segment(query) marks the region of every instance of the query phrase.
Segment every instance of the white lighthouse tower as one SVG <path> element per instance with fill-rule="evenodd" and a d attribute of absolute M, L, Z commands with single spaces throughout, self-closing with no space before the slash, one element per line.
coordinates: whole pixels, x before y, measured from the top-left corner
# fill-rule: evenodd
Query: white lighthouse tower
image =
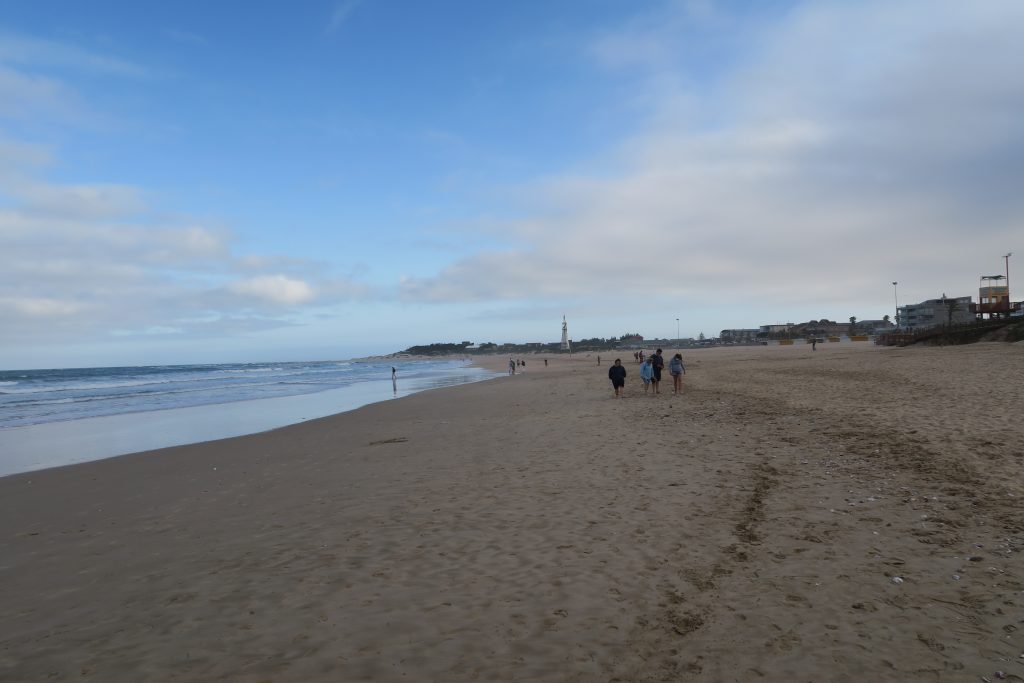
<path fill-rule="evenodd" d="M 569 351 L 571 354 L 571 346 L 570 342 L 568 338 L 567 329 L 567 324 L 564 314 L 563 316 L 561 346 L 562 351 Z"/>

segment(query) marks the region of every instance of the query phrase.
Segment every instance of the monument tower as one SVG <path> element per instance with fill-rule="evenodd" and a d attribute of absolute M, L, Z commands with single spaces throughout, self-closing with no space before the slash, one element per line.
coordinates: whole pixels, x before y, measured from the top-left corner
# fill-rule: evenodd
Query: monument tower
<path fill-rule="evenodd" d="M 571 347 L 570 342 L 568 338 L 567 331 L 567 324 L 564 314 L 563 316 L 561 346 L 562 351 L 569 351 L 571 354 Z"/>

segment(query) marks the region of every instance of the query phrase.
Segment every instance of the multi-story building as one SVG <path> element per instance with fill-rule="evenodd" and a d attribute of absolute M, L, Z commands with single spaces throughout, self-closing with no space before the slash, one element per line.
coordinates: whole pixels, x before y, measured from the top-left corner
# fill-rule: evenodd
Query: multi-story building
<path fill-rule="evenodd" d="M 720 331 L 720 337 L 722 341 L 730 342 L 749 341 L 755 340 L 760 330 L 758 329 L 745 328 L 741 329 L 725 329 Z"/>
<path fill-rule="evenodd" d="M 979 289 L 979 302 L 975 309 L 981 318 L 987 315 L 991 317 L 1008 315 L 1014 310 L 1009 297 L 1009 288 L 1005 276 L 1001 275 L 993 275 L 991 276 L 981 276 L 981 285 Z"/>
<path fill-rule="evenodd" d="M 972 323 L 975 319 L 975 315 L 972 309 L 972 301 L 970 296 L 962 297 L 944 297 L 904 306 L 898 308 L 898 327 L 905 329 L 922 329 L 950 324 L 954 325 Z"/>

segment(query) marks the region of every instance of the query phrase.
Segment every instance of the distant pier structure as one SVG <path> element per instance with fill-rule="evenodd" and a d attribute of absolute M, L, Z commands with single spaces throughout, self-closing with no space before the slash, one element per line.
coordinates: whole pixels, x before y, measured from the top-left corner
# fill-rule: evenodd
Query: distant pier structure
<path fill-rule="evenodd" d="M 571 354 L 571 344 L 568 338 L 567 328 L 567 324 L 564 314 L 563 317 L 562 328 L 561 347 L 562 351 L 569 351 Z"/>

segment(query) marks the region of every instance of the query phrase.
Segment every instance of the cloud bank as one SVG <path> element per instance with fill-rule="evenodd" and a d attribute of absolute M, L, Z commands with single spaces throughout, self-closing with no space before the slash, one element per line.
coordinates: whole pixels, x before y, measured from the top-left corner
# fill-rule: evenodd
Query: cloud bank
<path fill-rule="evenodd" d="M 17 152 L 0 159 L 0 316 L 6 321 L 0 328 L 0 343 L 19 344 L 101 340 L 109 336 L 190 335 L 197 338 L 294 325 L 309 306 L 324 306 L 368 295 L 368 290 L 343 279 L 329 277 L 321 265 L 298 259 L 237 254 L 231 232 L 190 218 L 170 223 L 157 217 L 142 192 L 130 186 L 94 184 L 63 185 L 45 181 L 37 175 L 45 168 L 50 152 L 27 145 L 0 141 L 0 148 Z"/>
<path fill-rule="evenodd" d="M 9 138 L 0 126 L 0 316 L 0 346 L 29 349 L 37 346 L 99 343 L 114 338 L 174 336 L 191 340 L 227 336 L 296 325 L 308 311 L 368 295 L 370 290 L 344 278 L 330 277 L 323 264 L 279 256 L 239 253 L 233 232 L 193 216 L 168 219 L 145 190 L 125 183 L 55 182 L 48 178 L 61 164 L 59 149 Z M 0 33 L 0 125 L 33 120 L 71 124 L 88 108 L 61 75 L 69 71 L 107 78 L 143 77 L 147 70 L 132 63 L 55 42 Z"/>
<path fill-rule="evenodd" d="M 1024 72 L 1019 67 L 1019 46 L 1024 36 L 1024 5 L 1016 1 L 979 3 L 931 2 L 808 3 L 756 28 L 710 10 L 653 17 L 597 40 L 590 52 L 605 69 L 631 69 L 638 79 L 634 97 L 649 112 L 645 126 L 594 167 L 622 169 L 615 174 L 576 172 L 546 179 L 521 190 L 542 205 L 529 220 L 506 223 L 501 230 L 517 247 L 476 254 L 448 266 L 436 276 L 406 279 L 400 289 L 407 300 L 437 302 L 659 295 L 689 302 L 848 301 L 885 297 L 891 279 L 918 281 L 925 296 L 938 296 L 940 288 L 965 293 L 1019 236 L 1024 217 L 1024 196 L 1018 191 L 1024 172 Z M 695 63 L 693 44 L 710 29 L 744 44 L 730 64 L 714 69 Z"/>

